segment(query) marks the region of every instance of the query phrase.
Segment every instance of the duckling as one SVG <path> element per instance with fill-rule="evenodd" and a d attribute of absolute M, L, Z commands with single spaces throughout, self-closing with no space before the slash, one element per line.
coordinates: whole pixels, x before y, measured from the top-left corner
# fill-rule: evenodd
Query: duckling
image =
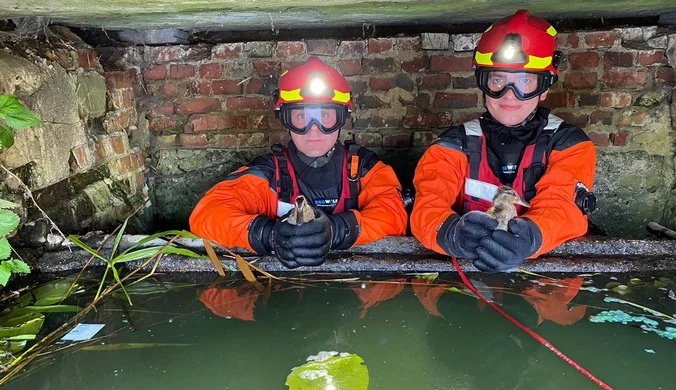
<path fill-rule="evenodd" d="M 300 225 L 315 219 L 315 213 L 313 208 L 302 194 L 295 198 L 295 206 L 293 210 L 288 214 L 287 222 L 293 225 Z"/>
<path fill-rule="evenodd" d="M 515 205 L 518 204 L 526 207 L 530 207 L 530 204 L 522 199 L 518 194 L 511 186 L 503 185 L 496 192 L 493 198 L 493 206 L 485 212 L 499 221 L 499 223 L 496 229 L 507 230 L 509 220 L 517 216 L 517 211 Z"/>

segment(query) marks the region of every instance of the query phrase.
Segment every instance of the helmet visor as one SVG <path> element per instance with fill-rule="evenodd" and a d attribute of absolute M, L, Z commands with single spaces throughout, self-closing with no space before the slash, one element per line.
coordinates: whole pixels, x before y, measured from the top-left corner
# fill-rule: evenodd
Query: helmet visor
<path fill-rule="evenodd" d="M 285 104 L 280 109 L 279 117 L 283 125 L 289 130 L 301 135 L 309 132 L 313 125 L 316 125 L 321 132 L 325 134 L 330 134 L 338 130 L 344 126 L 347 116 L 347 108 L 339 104 L 322 104 L 318 105 L 296 104 Z"/>
<path fill-rule="evenodd" d="M 528 100 L 545 92 L 550 86 L 550 76 L 544 72 L 532 72 L 501 70 L 478 69 L 477 74 L 477 79 L 479 87 L 489 97 L 497 99 L 505 95 L 508 90 L 512 90 L 516 97 L 520 100 Z"/>

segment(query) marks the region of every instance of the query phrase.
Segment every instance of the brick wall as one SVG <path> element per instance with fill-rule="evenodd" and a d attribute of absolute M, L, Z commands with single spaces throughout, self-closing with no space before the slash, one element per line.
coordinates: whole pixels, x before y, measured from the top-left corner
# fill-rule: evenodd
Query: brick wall
<path fill-rule="evenodd" d="M 254 155 L 267 152 L 272 143 L 286 141 L 289 136 L 272 114 L 272 93 L 282 72 L 302 63 L 311 55 L 315 55 L 342 72 L 349 81 L 356 109 L 342 134 L 343 139 L 354 136 L 359 143 L 378 152 L 384 161 L 393 165 L 403 184 L 410 187 L 416 161 L 432 140 L 447 127 L 479 116 L 483 111 L 483 97 L 476 84 L 471 66 L 473 50 L 480 34 L 449 35 L 436 33 L 389 38 L 247 42 L 201 45 L 124 48 L 115 48 L 113 62 L 117 68 L 135 70 L 143 87 L 137 111 L 145 114 L 152 147 L 148 154 L 156 163 L 158 176 L 151 180 L 163 180 L 163 174 L 175 183 L 177 175 L 192 176 L 190 171 L 200 171 L 199 184 L 179 185 L 181 194 L 188 188 L 191 207 L 210 185 Z M 564 55 L 559 78 L 544 104 L 567 121 L 583 128 L 598 147 L 597 187 L 600 206 L 592 219 L 610 233 L 641 236 L 648 220 L 662 221 L 669 206 L 667 199 L 674 184 L 674 134 L 670 104 L 675 84 L 676 30 L 662 27 L 631 27 L 600 31 L 559 33 L 558 42 Z M 190 206 L 171 222 L 185 225 Z M 205 173 L 204 166 L 218 167 L 215 172 Z"/>

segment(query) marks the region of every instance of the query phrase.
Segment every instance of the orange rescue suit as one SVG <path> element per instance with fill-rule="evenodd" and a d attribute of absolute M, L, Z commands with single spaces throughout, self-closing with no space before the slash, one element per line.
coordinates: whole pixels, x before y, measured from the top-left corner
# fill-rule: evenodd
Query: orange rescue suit
<path fill-rule="evenodd" d="M 248 228 L 253 219 L 260 215 L 275 219 L 278 215 L 278 206 L 279 196 L 277 192 L 274 167 L 274 158 L 272 154 L 259 157 L 250 164 L 239 169 L 209 190 L 196 206 L 189 219 L 191 232 L 229 247 L 241 247 L 253 251 L 249 241 Z M 358 207 L 344 212 L 354 213 L 359 227 L 359 234 L 354 245 L 369 243 L 389 235 L 406 235 L 407 214 L 401 195 L 401 186 L 392 168 L 380 161 L 374 153 L 364 148 L 360 148 L 360 165 Z M 259 165 L 255 162 L 266 162 Z"/>
<path fill-rule="evenodd" d="M 549 122 L 556 121 L 558 126 L 553 134 L 546 135 L 542 133 L 531 142 L 536 143 L 538 137 L 551 136 L 548 145 L 548 158 L 543 175 L 535 183 L 535 196 L 528 200 L 531 206 L 519 216 L 527 217 L 537 225 L 542 235 L 542 244 L 539 250 L 529 258 L 534 258 L 553 249 L 565 241 L 582 236 L 587 232 L 588 226 L 587 216 L 579 209 L 575 202 L 576 190 L 580 183 L 592 191 L 596 164 L 596 153 L 594 145 L 580 128 L 564 123 L 559 117 L 549 114 Z M 413 181 L 416 191 L 416 197 L 410 220 L 412 233 L 426 247 L 442 254 L 447 254 L 437 243 L 437 231 L 452 213 L 465 213 L 467 206 L 465 191 L 470 163 L 459 134 L 465 137 L 468 123 L 446 130 L 426 151 L 417 165 Z M 479 208 L 476 203 L 469 209 L 485 211 L 491 206 L 490 202 L 482 202 Z M 518 170 L 527 169 L 521 164 L 526 160 L 525 156 L 518 166 Z M 484 155 L 481 165 L 487 165 Z M 519 187 L 518 191 L 521 195 L 524 191 Z"/>

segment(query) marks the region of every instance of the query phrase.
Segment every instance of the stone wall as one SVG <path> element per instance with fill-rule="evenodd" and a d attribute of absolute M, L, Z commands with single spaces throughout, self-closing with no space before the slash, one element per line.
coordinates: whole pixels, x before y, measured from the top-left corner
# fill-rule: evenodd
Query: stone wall
<path fill-rule="evenodd" d="M 148 197 L 143 173 L 144 163 L 139 148 L 131 148 L 128 133 L 137 123 L 135 93 L 132 89 L 134 72 L 104 72 L 95 51 L 65 28 L 50 34 L 50 42 L 29 40 L 0 42 L 0 94 L 14 93 L 25 106 L 35 112 L 44 121 L 40 125 L 16 131 L 14 146 L 0 152 L 0 163 L 21 179 L 30 190 L 38 205 L 66 233 L 82 233 L 98 229 L 111 231 Z M 1 171 L 0 196 L 22 203 L 24 207 L 22 222 L 26 223 L 22 232 L 36 240 L 43 239 L 49 228 L 47 223 L 16 179 Z"/>

